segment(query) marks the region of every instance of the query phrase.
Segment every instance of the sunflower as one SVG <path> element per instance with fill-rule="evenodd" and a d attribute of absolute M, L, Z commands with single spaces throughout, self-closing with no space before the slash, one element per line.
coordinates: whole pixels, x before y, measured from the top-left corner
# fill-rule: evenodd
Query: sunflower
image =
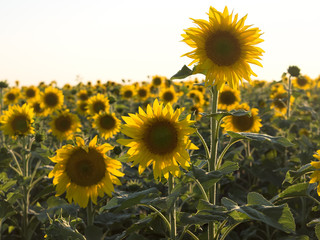
<path fill-rule="evenodd" d="M 317 192 L 320 197 L 320 184 L 319 186 L 320 178 L 320 162 L 318 161 L 311 161 L 311 163 L 310 163 L 313 167 L 317 169 L 318 170 L 316 170 L 311 174 L 310 178 L 311 178 L 309 183 L 313 183 L 318 182 L 317 191 Z M 318 151 L 312 156 L 318 159 L 319 161 L 320 159 L 320 150 L 316 150 Z"/>
<path fill-rule="evenodd" d="M 107 139 L 113 136 L 119 132 L 120 130 L 121 122 L 117 117 L 116 119 L 115 113 L 101 112 L 100 113 L 95 115 L 93 118 L 94 120 L 93 124 L 93 128 L 96 128 L 103 138 Z"/>
<path fill-rule="evenodd" d="M 273 93 L 278 92 L 282 92 L 286 91 L 282 83 L 276 83 L 272 85 L 271 88 L 271 92 Z"/>
<path fill-rule="evenodd" d="M 3 112 L 3 114 L 0 119 L 0 128 L 3 132 L 5 135 L 9 135 L 13 137 L 20 136 L 25 136 L 29 134 L 33 134 L 35 129 L 31 126 L 34 121 L 33 117 L 34 117 L 33 109 L 27 104 L 21 105 L 23 106 L 15 105 L 9 106 L 8 110 Z"/>
<path fill-rule="evenodd" d="M 310 89 L 312 80 L 311 79 L 310 77 L 305 75 L 305 76 L 294 77 L 293 82 L 292 81 L 293 86 L 297 88 L 307 90 L 305 89 Z"/>
<path fill-rule="evenodd" d="M 287 111 L 287 101 L 288 95 L 286 90 L 282 89 L 272 93 L 271 96 L 272 101 L 271 104 L 271 108 L 275 110 L 275 116 L 279 116 L 281 117 L 285 116 L 285 115 Z M 290 99 L 290 108 L 294 100 L 294 98 L 291 94 Z"/>
<path fill-rule="evenodd" d="M 48 115 L 48 111 L 41 107 L 39 94 L 38 96 L 35 100 L 30 102 L 29 105 L 32 107 L 33 111 L 37 117 L 41 117 L 46 116 Z"/>
<path fill-rule="evenodd" d="M 49 178 L 54 177 L 53 184 L 56 185 L 56 196 L 62 195 L 66 190 L 66 197 L 70 203 L 73 201 L 81 207 L 86 207 L 90 198 L 94 204 L 97 204 L 97 197 L 103 197 L 104 193 L 105 193 L 111 197 L 114 190 L 113 184 L 121 185 L 121 183 L 117 177 L 122 177 L 124 174 L 117 169 L 121 169 L 121 163 L 118 161 L 106 156 L 106 153 L 114 148 L 110 144 L 106 143 L 102 145 L 97 145 L 97 135 L 90 141 L 89 146 L 85 145 L 84 140 L 78 136 L 76 139 L 76 146 L 68 144 L 57 150 L 56 154 L 57 155 L 49 159 L 56 164 L 53 169 L 49 174 Z"/>
<path fill-rule="evenodd" d="M 19 100 L 20 94 L 20 90 L 17 88 L 12 88 L 10 89 L 5 93 L 3 98 L 4 100 L 4 104 L 6 105 L 17 104 Z"/>
<path fill-rule="evenodd" d="M 24 88 L 23 89 L 23 93 L 24 97 L 27 102 L 32 102 L 37 100 L 40 93 L 39 87 L 38 89 L 36 86 L 29 86 Z"/>
<path fill-rule="evenodd" d="M 253 64 L 263 67 L 259 61 L 264 51 L 255 45 L 264 41 L 259 37 L 261 36 L 260 29 L 244 25 L 247 15 L 238 21 L 238 13 L 233 17 L 228 11 L 227 6 L 222 13 L 210 6 L 209 15 L 209 21 L 192 19 L 199 27 L 185 30 L 185 34 L 182 34 L 183 40 L 190 46 L 196 49 L 183 55 L 195 59 L 189 64 L 198 63 L 196 72 L 205 73 L 206 75 L 205 85 L 208 86 L 215 84 L 220 91 L 226 81 L 231 88 L 238 88 L 239 83 L 243 78 L 250 82 L 250 75 L 256 76 L 249 64 Z"/>
<path fill-rule="evenodd" d="M 222 110 L 232 110 L 240 101 L 240 91 L 235 89 L 233 89 L 227 85 L 225 86 L 224 86 L 223 90 L 220 91 L 218 97 L 218 108 Z"/>
<path fill-rule="evenodd" d="M 88 111 L 88 112 L 90 115 L 94 115 L 99 113 L 100 111 L 105 112 L 109 112 L 109 102 L 108 97 L 105 96 L 105 95 L 98 93 L 98 94 L 89 98 L 88 103 L 88 107 L 87 105 Z"/>
<path fill-rule="evenodd" d="M 87 101 L 77 101 L 77 106 L 76 110 L 79 114 L 84 116 L 87 115 L 87 111 L 88 103 Z"/>
<path fill-rule="evenodd" d="M 246 115 L 242 116 L 235 116 L 231 115 L 224 118 L 223 123 L 221 126 L 224 130 L 225 132 L 227 131 L 242 132 L 259 132 L 261 127 L 262 126 L 260 117 L 258 115 L 259 110 L 255 108 L 251 108 L 245 103 L 241 104 L 239 104 L 233 109 L 243 109 L 247 111 L 250 111 L 250 116 Z"/>
<path fill-rule="evenodd" d="M 51 128 L 49 131 L 52 131 L 52 134 L 57 137 L 60 141 L 65 140 L 69 140 L 73 139 L 75 131 L 76 132 L 80 132 L 80 128 L 81 126 L 80 121 L 77 115 L 70 113 L 69 110 L 63 110 L 53 116 L 51 121 L 49 124 Z"/>
<path fill-rule="evenodd" d="M 132 99 L 135 93 L 135 89 L 134 86 L 129 85 L 125 85 L 121 87 L 120 93 L 123 99 L 128 99 L 126 100 Z"/>
<path fill-rule="evenodd" d="M 195 115 L 195 118 L 197 121 L 201 119 L 202 115 L 201 114 L 199 114 L 203 112 L 203 108 L 198 104 L 194 104 L 196 105 L 192 105 L 189 110 L 191 113 Z"/>
<path fill-rule="evenodd" d="M 156 75 L 152 77 L 151 85 L 156 88 L 157 88 L 164 85 L 165 83 L 166 78 L 162 76 Z"/>
<path fill-rule="evenodd" d="M 48 87 L 41 93 L 40 98 L 41 96 L 41 108 L 46 109 L 47 112 L 50 113 L 54 112 L 55 110 L 59 109 L 63 106 L 64 98 L 62 91 L 57 88 L 49 87 Z"/>
<path fill-rule="evenodd" d="M 138 89 L 134 92 L 136 92 L 136 96 L 139 101 L 144 101 L 149 98 L 150 94 L 150 92 L 147 86 L 141 86 L 136 88 Z"/>
<path fill-rule="evenodd" d="M 179 121 L 178 119 L 183 109 L 179 109 L 173 110 L 172 106 L 168 104 L 164 107 L 162 102 L 160 105 L 157 99 L 153 102 L 153 107 L 148 104 L 146 113 L 139 107 L 139 113 L 133 114 L 129 114 L 129 117 L 122 117 L 126 123 L 122 128 L 121 132 L 130 137 L 132 139 L 119 139 L 118 142 L 123 145 L 130 147 L 127 153 L 129 156 L 129 161 L 133 161 L 133 166 L 139 164 L 139 175 L 152 163 L 153 165 L 154 179 L 161 178 L 162 174 L 167 180 L 170 172 L 174 176 L 180 176 L 181 173 L 179 165 L 186 170 L 190 165 L 189 164 L 190 158 L 187 149 L 199 149 L 190 141 L 188 136 L 197 130 L 189 126 L 195 122 L 190 120 L 191 116 L 190 114 L 183 120 Z"/>
<path fill-rule="evenodd" d="M 177 92 L 175 90 L 173 86 L 172 85 L 168 88 L 161 88 L 160 91 L 159 95 L 160 101 L 165 102 L 163 103 L 168 103 L 173 104 L 177 102 L 178 98 L 179 97 Z"/>
<path fill-rule="evenodd" d="M 83 89 L 84 90 L 80 90 L 77 95 L 78 99 L 81 101 L 86 101 L 90 98 L 89 97 L 87 90 Z"/>
<path fill-rule="evenodd" d="M 203 93 L 199 92 L 201 91 L 195 90 L 191 90 L 188 94 L 187 96 L 192 99 L 195 103 L 196 104 L 203 105 L 204 103 L 205 102 Z"/>

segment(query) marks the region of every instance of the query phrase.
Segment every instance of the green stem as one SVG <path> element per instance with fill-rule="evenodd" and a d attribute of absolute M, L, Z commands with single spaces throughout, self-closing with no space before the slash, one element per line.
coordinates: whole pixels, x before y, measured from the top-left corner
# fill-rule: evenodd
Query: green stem
<path fill-rule="evenodd" d="M 292 91 L 291 88 L 292 88 L 291 84 L 292 86 L 291 81 L 291 74 L 289 77 L 288 87 L 287 100 L 287 119 L 289 119 L 290 115 L 290 105 L 291 91 Z"/>
<path fill-rule="evenodd" d="M 171 227 L 170 232 L 170 238 L 173 240 L 177 239 L 176 238 L 177 233 L 176 228 L 176 202 L 174 202 L 171 212 L 169 214 L 169 218 Z M 168 194 L 169 196 L 172 192 L 174 187 L 174 178 L 172 174 L 170 173 L 169 172 L 168 187 Z"/>
<path fill-rule="evenodd" d="M 201 184 L 197 179 L 193 178 L 196 183 L 198 186 L 200 190 L 201 191 L 204 198 L 208 203 L 209 201 L 207 194 L 204 189 L 202 185 Z"/>
<path fill-rule="evenodd" d="M 208 159 L 210 158 L 210 154 L 209 149 L 204 139 L 200 133 L 199 132 L 197 128 L 196 130 L 196 134 L 199 138 L 204 147 L 206 155 L 207 160 Z"/>
<path fill-rule="evenodd" d="M 224 149 L 221 154 L 220 154 L 218 159 L 217 162 L 217 167 L 215 168 L 219 169 L 222 163 L 223 158 L 226 153 L 231 146 L 235 143 L 239 141 L 241 141 L 241 139 L 237 140 L 233 140 L 231 139 L 228 144 Z"/>
<path fill-rule="evenodd" d="M 151 209 L 154 211 L 163 219 L 167 226 L 170 232 L 171 232 L 171 227 L 170 223 L 166 217 L 157 209 L 151 205 L 143 204 L 138 204 L 138 205 L 150 208 Z"/>
<path fill-rule="evenodd" d="M 90 198 L 88 204 L 86 208 L 87 212 L 87 226 L 93 226 L 94 220 L 94 216 L 93 207 L 91 199 Z"/>
<path fill-rule="evenodd" d="M 190 230 L 185 231 L 195 240 L 199 240 L 199 238 L 194 235 Z"/>
<path fill-rule="evenodd" d="M 211 89 L 211 112 L 212 116 L 210 117 L 211 141 L 210 153 L 209 164 L 209 172 L 216 170 L 217 151 L 218 145 L 218 128 L 219 130 L 218 122 L 213 116 L 213 115 L 217 113 L 218 103 L 218 91 L 215 85 Z M 217 186 L 215 183 L 209 190 L 209 202 L 215 205 L 216 203 L 216 192 Z M 212 240 L 214 238 L 215 232 L 215 228 L 214 223 L 209 223 L 208 226 L 208 240 Z"/>

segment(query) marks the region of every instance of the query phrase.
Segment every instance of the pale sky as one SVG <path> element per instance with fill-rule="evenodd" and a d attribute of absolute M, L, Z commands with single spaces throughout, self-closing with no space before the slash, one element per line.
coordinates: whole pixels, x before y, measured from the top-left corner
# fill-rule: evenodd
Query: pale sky
<path fill-rule="evenodd" d="M 319 14 L 320 0 L 215 0 L 163 0 L 159 1 L 147 0 L 121 0 L 115 1 L 99 0 L 3 0 L 0 3 L 0 80 L 7 80 L 12 86 L 15 80 L 19 80 L 22 85 L 36 85 L 41 81 L 48 83 L 55 79 L 60 87 L 65 83 L 76 84 L 75 78 L 78 74 L 85 82 L 99 79 L 103 82 L 110 80 L 119 82 L 123 79 L 135 81 L 141 81 L 148 80 L 147 76 L 159 75 L 170 77 L 178 71 L 184 64 L 188 65 L 192 59 L 180 55 L 193 50 L 186 44 L 181 42 L 183 30 L 195 26 L 190 18 L 199 18 L 208 20 L 207 14 L 211 5 L 221 12 L 225 7 L 242 17 L 249 14 L 245 24 L 260 28 L 263 33 L 262 38 L 266 41 L 258 45 L 265 50 L 262 60 L 263 68 L 252 66 L 258 77 L 252 78 L 270 81 L 280 79 L 281 75 L 291 65 L 296 65 L 300 68 L 302 73 L 314 78 L 320 75 L 320 19 Z"/>

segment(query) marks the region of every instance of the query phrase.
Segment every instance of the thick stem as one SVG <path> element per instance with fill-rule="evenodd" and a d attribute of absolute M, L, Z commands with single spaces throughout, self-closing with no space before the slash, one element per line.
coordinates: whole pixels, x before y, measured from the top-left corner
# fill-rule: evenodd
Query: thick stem
<path fill-rule="evenodd" d="M 217 114 L 218 102 L 218 91 L 215 85 L 211 89 L 211 111 L 212 117 L 210 118 L 211 140 L 210 154 L 209 165 L 209 172 L 216 170 L 217 151 L 218 145 L 218 122 L 213 116 L 216 112 Z M 216 192 L 217 186 L 215 183 L 209 190 L 209 202 L 215 205 L 216 203 Z M 215 232 L 215 228 L 214 223 L 209 223 L 208 228 L 208 240 L 212 240 L 214 238 Z"/>
<path fill-rule="evenodd" d="M 176 238 L 177 233 L 176 228 L 176 202 L 174 202 L 172 209 L 172 210 L 169 214 L 169 219 L 171 227 L 170 232 L 170 239 L 175 240 Z M 174 178 L 172 174 L 170 173 L 169 172 L 168 187 L 168 194 L 169 196 L 172 192 L 174 187 Z"/>
<path fill-rule="evenodd" d="M 90 198 L 86 209 L 87 211 L 87 226 L 93 226 L 94 220 L 94 218 L 93 207 L 92 202 Z"/>
<path fill-rule="evenodd" d="M 289 77 L 288 86 L 287 101 L 287 120 L 290 116 L 290 102 L 292 88 L 291 90 L 292 87 L 291 84 L 292 86 L 291 81 L 291 74 Z"/>

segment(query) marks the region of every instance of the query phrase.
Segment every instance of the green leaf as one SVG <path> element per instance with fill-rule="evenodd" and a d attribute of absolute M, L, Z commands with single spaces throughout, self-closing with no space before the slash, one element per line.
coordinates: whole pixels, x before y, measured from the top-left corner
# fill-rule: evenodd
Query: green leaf
<path fill-rule="evenodd" d="M 8 217 L 14 214 L 14 210 L 8 202 L 4 201 L 0 201 L 0 221 L 4 218 Z"/>
<path fill-rule="evenodd" d="M 248 206 L 251 205 L 257 205 L 270 206 L 274 206 L 271 202 L 265 199 L 261 194 L 254 192 L 249 192 L 247 196 L 247 202 Z"/>
<path fill-rule="evenodd" d="M 320 223 L 316 225 L 315 228 L 315 233 L 318 240 L 320 240 Z"/>
<path fill-rule="evenodd" d="M 259 141 L 267 141 L 275 144 L 279 144 L 283 146 L 283 147 L 287 147 L 294 146 L 289 140 L 283 137 L 275 137 L 265 134 L 253 133 L 243 132 L 235 133 L 237 132 L 227 131 L 227 133 L 234 141 L 243 139 Z"/>
<path fill-rule="evenodd" d="M 216 120 L 219 121 L 223 118 L 227 116 L 251 116 L 251 112 L 249 111 L 245 111 L 244 109 L 240 109 L 236 110 L 235 109 L 228 112 L 221 112 L 208 114 L 204 113 L 200 114 L 205 117 L 212 117 Z"/>
<path fill-rule="evenodd" d="M 195 214 L 185 213 L 183 212 L 179 214 L 180 221 L 178 222 L 184 226 L 188 224 L 205 224 L 209 222 L 218 221 L 222 221 L 226 218 L 223 216 L 207 214 L 200 214 L 202 213 Z"/>
<path fill-rule="evenodd" d="M 289 170 L 286 174 L 286 176 L 282 184 L 283 184 L 287 183 L 285 182 L 292 183 L 298 179 L 305 174 L 313 171 L 316 170 L 309 162 L 308 164 L 307 164 L 303 166 L 299 169 L 297 171 Z"/>
<path fill-rule="evenodd" d="M 288 187 L 283 191 L 271 199 L 271 203 L 272 202 L 276 201 L 280 199 L 292 198 L 297 197 L 306 196 L 310 195 L 310 191 L 316 187 L 317 183 L 310 184 L 308 183 L 297 183 L 299 184 L 292 185 Z"/>
<path fill-rule="evenodd" d="M 226 175 L 235 171 L 239 170 L 239 166 L 238 163 L 230 161 L 225 161 L 222 165 L 218 170 L 220 172 L 224 175 Z"/>
<path fill-rule="evenodd" d="M 192 70 L 185 65 L 179 70 L 179 71 L 170 78 L 170 80 L 179 79 L 183 79 L 193 74 L 193 70 Z"/>
<path fill-rule="evenodd" d="M 50 224 L 48 229 L 47 232 L 49 239 L 71 239 L 69 238 L 76 240 L 76 239 L 81 240 L 86 240 L 86 238 L 76 230 L 72 229 L 70 225 L 65 219 L 61 218 L 62 219 L 56 219 Z"/>
<path fill-rule="evenodd" d="M 85 230 L 85 234 L 86 240 L 93 240 L 102 239 L 103 235 L 103 233 L 102 229 L 96 226 L 92 225 L 93 226 L 87 226 Z"/>

